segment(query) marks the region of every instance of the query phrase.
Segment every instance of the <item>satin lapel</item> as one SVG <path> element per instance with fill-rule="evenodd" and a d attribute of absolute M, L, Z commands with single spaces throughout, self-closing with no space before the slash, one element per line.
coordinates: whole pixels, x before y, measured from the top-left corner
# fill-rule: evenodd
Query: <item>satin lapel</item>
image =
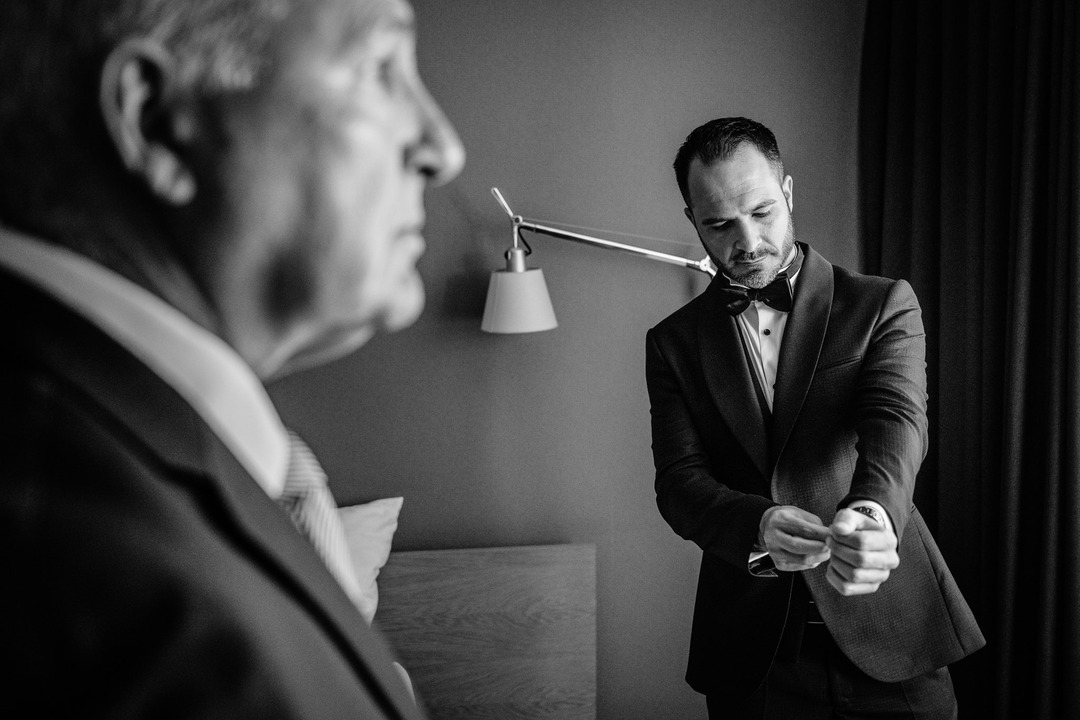
<path fill-rule="evenodd" d="M 805 259 L 797 280 L 793 306 L 786 326 L 780 353 L 774 390 L 772 427 L 770 434 L 771 461 L 774 466 L 782 453 L 801 408 L 814 375 L 828 325 L 833 297 L 833 275 L 831 265 L 820 255 L 804 244 Z"/>
<path fill-rule="evenodd" d="M 767 424 L 758 401 L 753 377 L 747 363 L 736 321 L 723 308 L 716 292 L 710 292 L 715 285 L 710 285 L 698 328 L 698 340 L 703 374 L 713 402 L 731 431 L 765 478 L 769 477 L 767 436 L 765 430 Z"/>
<path fill-rule="evenodd" d="M 13 347 L 33 354 L 82 391 L 176 472 L 174 477 L 216 497 L 219 508 L 212 513 L 226 535 L 236 538 L 239 548 L 298 599 L 351 660 L 359 675 L 376 696 L 392 688 L 380 701 L 390 717 L 414 717 L 416 712 L 389 664 L 390 652 L 381 638 L 369 628 L 308 543 L 187 402 L 132 355 L 82 317 L 0 270 L 0 300 L 8 307 L 18 307 L 23 322 L 15 326 Z"/>

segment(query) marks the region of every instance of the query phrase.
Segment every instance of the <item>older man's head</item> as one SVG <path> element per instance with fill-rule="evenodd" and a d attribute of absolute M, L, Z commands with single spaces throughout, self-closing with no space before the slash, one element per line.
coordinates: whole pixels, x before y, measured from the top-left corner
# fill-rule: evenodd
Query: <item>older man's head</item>
<path fill-rule="evenodd" d="M 0 222 L 74 248 L 144 285 L 224 338 L 265 378 L 348 351 L 380 329 L 395 329 L 413 322 L 424 305 L 423 287 L 414 265 L 423 251 L 423 189 L 458 174 L 465 156 L 455 132 L 423 86 L 415 66 L 411 9 L 403 0 L 5 0 L 0 5 L 0 207 Z"/>

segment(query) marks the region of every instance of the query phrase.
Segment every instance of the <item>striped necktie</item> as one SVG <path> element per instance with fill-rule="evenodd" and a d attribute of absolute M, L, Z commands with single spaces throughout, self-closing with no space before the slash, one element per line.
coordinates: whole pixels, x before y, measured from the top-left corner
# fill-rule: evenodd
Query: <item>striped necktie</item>
<path fill-rule="evenodd" d="M 350 556 L 344 532 L 334 499 L 328 487 L 327 476 L 307 444 L 297 435 L 290 430 L 290 458 L 284 487 L 278 503 L 287 513 L 298 530 L 310 541 L 329 570 L 356 605 L 361 597 L 361 591 Z"/>

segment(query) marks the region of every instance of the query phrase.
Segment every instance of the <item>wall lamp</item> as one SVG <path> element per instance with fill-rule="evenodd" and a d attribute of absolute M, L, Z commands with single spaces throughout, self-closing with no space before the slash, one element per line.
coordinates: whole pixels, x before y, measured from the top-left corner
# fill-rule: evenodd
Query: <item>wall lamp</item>
<path fill-rule="evenodd" d="M 523 230 L 609 249 L 625 252 L 653 260 L 681 266 L 715 276 L 716 269 L 708 255 L 699 261 L 542 225 L 514 214 L 498 189 L 493 187 L 490 191 L 511 220 L 513 244 L 505 253 L 507 264 L 506 269 L 492 271 L 481 328 L 485 332 L 506 334 L 546 331 L 558 326 L 541 268 L 527 268 L 525 259 L 532 251 L 522 234 Z"/>

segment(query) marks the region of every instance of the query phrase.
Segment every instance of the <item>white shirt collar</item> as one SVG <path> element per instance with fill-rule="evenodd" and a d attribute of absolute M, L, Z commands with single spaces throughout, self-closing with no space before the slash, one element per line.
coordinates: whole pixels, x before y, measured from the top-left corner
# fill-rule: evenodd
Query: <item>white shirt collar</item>
<path fill-rule="evenodd" d="M 175 389 L 196 411 L 271 497 L 279 497 L 284 485 L 289 450 L 287 433 L 262 383 L 237 353 L 226 343 L 153 294 L 104 267 L 66 249 L 0 227 L 0 265 L 6 266 L 80 313 L 138 357 L 143 363 Z"/>

